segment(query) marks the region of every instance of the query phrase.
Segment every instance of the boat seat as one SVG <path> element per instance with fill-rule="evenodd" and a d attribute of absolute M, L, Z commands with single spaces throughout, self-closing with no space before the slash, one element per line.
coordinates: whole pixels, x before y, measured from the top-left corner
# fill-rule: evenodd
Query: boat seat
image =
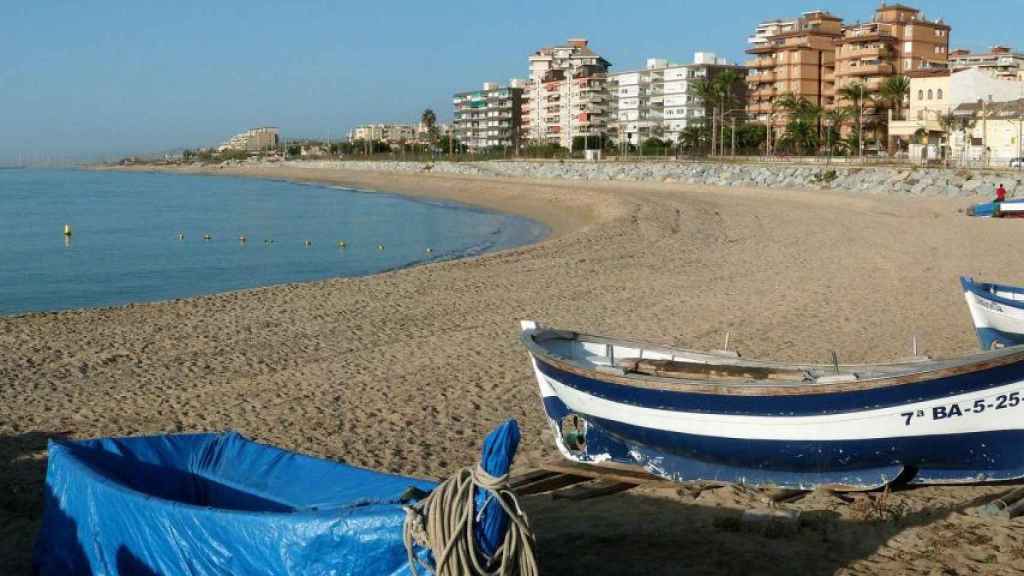
<path fill-rule="evenodd" d="M 651 360 L 631 358 L 622 360 L 618 364 L 627 372 L 660 377 L 699 380 L 719 380 L 764 381 L 762 380 L 801 382 L 814 380 L 806 370 L 742 365 L 718 365 L 670 360 Z"/>
<path fill-rule="evenodd" d="M 815 379 L 815 383 L 823 385 L 855 382 L 859 380 L 859 375 L 852 373 L 848 373 L 846 374 L 842 374 L 826 376 L 822 376 Z"/>

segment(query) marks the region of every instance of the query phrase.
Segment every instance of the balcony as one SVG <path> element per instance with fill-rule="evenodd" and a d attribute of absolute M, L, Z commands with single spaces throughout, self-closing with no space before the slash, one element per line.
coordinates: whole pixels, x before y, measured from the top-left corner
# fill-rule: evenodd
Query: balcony
<path fill-rule="evenodd" d="M 752 74 L 747 77 L 748 81 L 754 83 L 775 83 L 777 75 L 773 72 L 763 72 L 758 74 Z"/>
<path fill-rule="evenodd" d="M 886 76 L 894 74 L 894 69 L 891 64 L 883 63 L 878 64 L 870 64 L 866 65 L 862 64 L 857 66 L 842 66 L 838 72 L 839 75 L 863 77 L 870 76 Z"/>
<path fill-rule="evenodd" d="M 776 60 L 772 58 L 757 58 L 745 62 L 744 65 L 749 68 L 757 69 L 761 69 L 774 68 L 776 65 Z"/>
<path fill-rule="evenodd" d="M 863 47 L 856 47 L 849 45 L 845 45 L 836 53 L 836 59 L 840 61 L 852 60 L 871 59 L 879 60 L 887 58 L 892 54 L 892 50 L 885 46 Z"/>

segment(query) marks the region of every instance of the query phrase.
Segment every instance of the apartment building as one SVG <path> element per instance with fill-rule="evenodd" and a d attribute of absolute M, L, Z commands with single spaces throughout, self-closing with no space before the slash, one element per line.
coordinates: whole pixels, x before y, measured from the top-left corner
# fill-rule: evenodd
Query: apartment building
<path fill-rule="evenodd" d="M 763 47 L 769 44 L 771 38 L 780 34 L 795 30 L 798 24 L 798 20 L 782 20 L 778 19 L 763 22 L 757 26 L 753 35 L 747 39 L 748 43 L 753 48 Z"/>
<path fill-rule="evenodd" d="M 252 152 L 264 151 L 274 149 L 279 145 L 280 139 L 280 132 L 278 128 L 274 127 L 259 127 L 247 131 L 234 136 L 229 140 L 218 147 L 217 150 L 222 151 L 230 150 Z"/>
<path fill-rule="evenodd" d="M 454 115 L 453 125 L 455 138 L 466 145 L 472 152 L 497 147 L 519 150 L 520 141 L 522 98 L 524 81 L 513 79 L 508 86 L 503 87 L 491 82 L 484 83 L 481 90 L 457 93 L 453 96 Z"/>
<path fill-rule="evenodd" d="M 846 27 L 837 43 L 836 52 L 835 83 L 837 91 L 851 85 L 864 85 L 867 95 L 877 96 L 887 78 L 897 75 L 904 75 L 921 70 L 946 69 L 948 64 L 950 26 L 939 20 L 928 20 L 919 10 L 900 4 L 884 4 L 876 10 L 872 21 Z"/>
<path fill-rule="evenodd" d="M 827 109 L 833 105 L 835 91 L 834 78 L 836 42 L 843 36 L 842 20 L 825 11 L 804 12 L 796 21 L 770 21 L 760 24 L 748 42 L 752 46 L 745 51 L 755 57 L 745 63 L 750 70 L 748 77 L 748 115 L 753 120 L 779 127 L 786 126 L 785 112 L 777 106 L 782 97 L 790 94 Z"/>
<path fill-rule="evenodd" d="M 418 130 L 418 126 L 411 124 L 387 123 L 381 123 L 377 124 L 366 124 L 358 126 L 349 132 L 348 137 L 350 141 L 364 141 L 375 142 L 379 141 L 389 144 L 397 144 L 403 142 L 409 143 L 417 140 Z"/>
<path fill-rule="evenodd" d="M 732 64 L 712 53 L 697 52 L 692 64 L 674 64 L 664 59 L 650 58 L 643 69 L 609 74 L 609 93 L 611 104 L 609 132 L 617 141 L 637 145 L 652 137 L 678 141 L 682 132 L 688 127 L 703 124 L 710 115 L 712 103 L 704 103 L 693 91 L 694 82 L 713 79 L 726 70 L 734 70 L 737 76 L 734 93 L 735 102 L 742 103 L 746 101 L 746 68 Z"/>
<path fill-rule="evenodd" d="M 531 143 L 549 143 L 572 149 L 574 136 L 601 137 L 606 133 L 610 106 L 607 85 L 607 74 L 611 64 L 592 50 L 587 39 L 570 39 L 565 45 L 543 48 L 529 57 L 530 77 L 525 87 L 520 110 L 520 122 L 523 139 Z"/>
<path fill-rule="evenodd" d="M 983 70 L 998 78 L 1007 79 L 1024 79 L 1024 54 L 1014 52 L 1011 48 L 1002 46 L 994 46 L 986 53 L 972 53 L 968 50 L 962 49 L 949 52 L 949 68 L 954 71 L 960 71 L 975 68 Z"/>

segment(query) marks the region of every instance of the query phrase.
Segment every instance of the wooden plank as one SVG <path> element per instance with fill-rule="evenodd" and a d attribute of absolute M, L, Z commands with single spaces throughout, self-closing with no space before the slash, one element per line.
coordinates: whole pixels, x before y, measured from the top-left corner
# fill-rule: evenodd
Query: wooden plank
<path fill-rule="evenodd" d="M 607 496 L 627 491 L 637 487 L 637 484 L 625 482 L 618 482 L 610 480 L 595 480 L 584 484 L 580 484 L 558 491 L 551 493 L 555 499 L 565 499 L 578 501 Z"/>
<path fill-rule="evenodd" d="M 509 479 L 509 489 L 514 491 L 520 487 L 544 479 L 549 478 L 560 473 L 542 469 L 534 469 L 520 475 L 515 476 Z"/>
<path fill-rule="evenodd" d="M 521 496 L 537 494 L 549 492 L 584 482 L 590 481 L 590 478 L 568 474 L 556 474 L 556 475 L 523 485 L 518 488 L 514 491 L 517 495 Z"/>
<path fill-rule="evenodd" d="M 651 474 L 639 467 L 635 467 L 619 465 L 609 465 L 595 466 L 558 460 L 544 463 L 541 467 L 546 470 L 594 479 L 606 480 L 645 486 L 670 487 L 680 488 L 680 484 L 669 481 Z"/>

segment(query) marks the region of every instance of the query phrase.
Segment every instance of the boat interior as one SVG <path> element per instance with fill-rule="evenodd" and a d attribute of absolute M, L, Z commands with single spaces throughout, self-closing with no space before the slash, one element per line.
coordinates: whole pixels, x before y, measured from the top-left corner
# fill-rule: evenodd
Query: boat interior
<path fill-rule="evenodd" d="M 856 365 L 842 365 L 834 355 L 832 364 L 790 364 L 778 362 L 742 359 L 735 351 L 702 352 L 651 345 L 555 330 L 540 330 L 532 335 L 533 343 L 549 355 L 581 368 L 615 376 L 648 377 L 705 383 L 775 385 L 839 384 L 891 378 L 968 364 L 972 359 L 945 360 L 939 361 L 920 356 L 888 364 Z"/>

